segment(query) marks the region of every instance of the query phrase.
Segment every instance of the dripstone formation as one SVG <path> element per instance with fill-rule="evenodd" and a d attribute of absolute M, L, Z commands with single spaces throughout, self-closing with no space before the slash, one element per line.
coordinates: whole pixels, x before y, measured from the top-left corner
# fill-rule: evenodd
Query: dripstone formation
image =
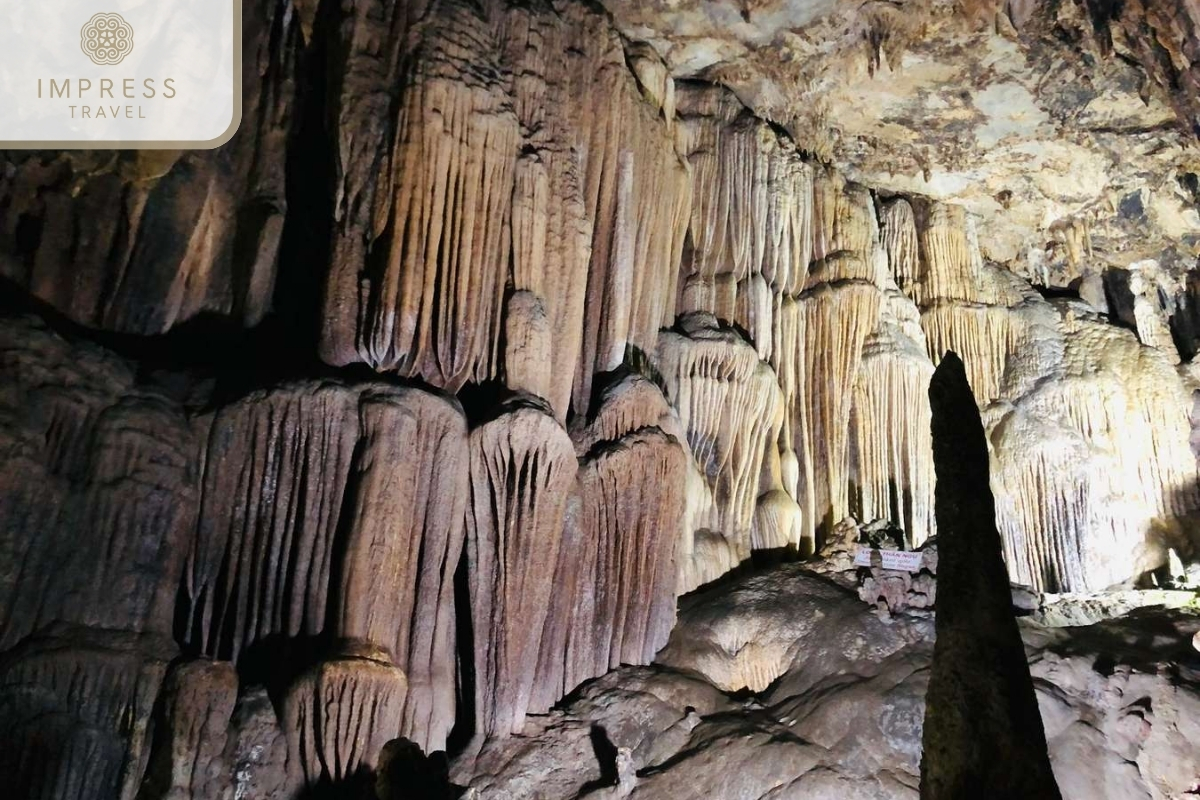
<path fill-rule="evenodd" d="M 935 648 L 926 701 L 921 768 L 921 797 L 931 799 L 976 796 L 1057 800 L 1061 797 L 1050 766 L 1042 724 L 1021 638 L 1011 609 L 1012 600 L 1000 550 L 988 477 L 986 441 L 975 402 L 961 359 L 949 351 L 935 370 L 930 387 L 934 456 L 937 477 L 936 513 L 939 524 L 939 573 Z"/>
<path fill-rule="evenodd" d="M 757 45 L 753 55 L 667 31 L 719 18 L 727 4 L 691 0 L 647 23 L 616 0 L 604 8 L 573 0 L 245 0 L 243 124 L 217 151 L 7 152 L 0 158 L 0 775 L 17 797 L 93 800 L 292 800 L 314 796 L 404 798 L 416 780 L 449 792 L 449 779 L 486 797 L 683 797 L 703 785 L 734 797 L 915 797 L 935 567 L 859 581 L 846 547 L 880 529 L 898 531 L 890 546 L 936 553 L 935 466 L 928 385 L 947 350 L 960 354 L 986 439 L 989 480 L 964 488 L 995 499 L 994 525 L 1009 578 L 1029 595 L 1147 585 L 1170 559 L 1195 560 L 1200 492 L 1192 438 L 1200 281 L 1181 263 L 1200 227 L 1179 205 L 1190 183 L 1177 132 L 1142 116 L 1193 108 L 1194 11 L 1169 14 L 1133 3 L 1079 35 L 1072 0 L 1034 11 L 1012 2 L 1000 11 L 919 2 L 911 14 L 949 37 L 927 53 L 882 3 L 849 26 L 841 7 L 757 0 L 721 29 Z M 911 97 L 929 98 L 927 65 L 958 57 L 974 81 L 978 52 L 994 53 L 997 75 L 1021 77 L 1043 61 L 1058 70 L 1071 46 L 1091 60 L 1109 95 L 1077 81 L 1082 102 L 1111 98 L 1062 158 L 1071 163 L 1125 141 L 1142 183 L 1113 183 L 1110 230 L 1089 185 L 1045 187 L 1045 231 L 1030 221 L 1030 131 L 995 115 L 992 90 L 974 85 L 984 116 L 958 115 L 1002 144 L 1017 194 L 982 173 L 956 172 L 980 142 L 894 154 Z M 1145 660 L 1177 664 L 1171 681 L 1116 670 L 1102 683 L 1130 700 L 1099 699 L 1080 652 L 1107 658 L 1096 636 L 1022 630 L 1063 696 L 1039 694 L 1053 768 L 1089 753 L 1112 769 L 1112 784 L 1158 798 L 1189 787 L 1193 664 L 1160 643 L 1121 638 Z M 864 81 L 903 93 L 878 136 L 848 146 L 864 103 L 842 104 L 848 138 L 832 147 L 771 97 L 862 97 Z M 805 90 L 752 70 L 769 50 L 803 55 Z M 838 727 L 859 700 L 887 719 L 866 733 Z M 961 112 L 957 77 L 941 87 L 947 115 Z M 820 60 L 798 39 L 827 47 L 829 73 L 809 74 Z M 1047 258 L 1000 258 L 1035 240 Z M 1140 90 L 1147 110 L 1109 120 Z M 751 568 L 820 555 L 806 567 Z M 1162 86 L 1187 89 L 1168 109 Z M 762 34 L 764 18 L 797 27 Z"/>

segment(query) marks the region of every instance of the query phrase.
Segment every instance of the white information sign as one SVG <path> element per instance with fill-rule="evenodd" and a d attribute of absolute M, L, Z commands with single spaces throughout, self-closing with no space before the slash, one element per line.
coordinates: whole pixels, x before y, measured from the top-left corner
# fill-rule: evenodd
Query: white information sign
<path fill-rule="evenodd" d="M 923 553 L 916 551 L 879 550 L 883 569 L 916 572 L 921 569 Z M 856 551 L 854 563 L 859 566 L 870 567 L 872 555 L 874 548 L 866 547 L 860 545 Z"/>

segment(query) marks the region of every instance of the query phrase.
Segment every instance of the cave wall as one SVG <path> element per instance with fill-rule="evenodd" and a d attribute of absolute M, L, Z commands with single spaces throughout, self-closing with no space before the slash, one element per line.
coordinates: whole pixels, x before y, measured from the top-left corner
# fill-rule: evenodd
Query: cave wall
<path fill-rule="evenodd" d="M 761 551 L 812 552 L 843 517 L 892 520 L 915 546 L 935 534 L 928 380 L 945 350 L 961 354 L 989 435 L 998 523 L 1012 580 L 1045 590 L 1097 589 L 1157 566 L 1168 546 L 1192 554 L 1184 525 L 1200 504 L 1189 441 L 1191 396 L 1174 351 L 1150 346 L 1079 300 L 1045 299 L 1020 278 L 982 260 L 977 229 L 961 208 L 914 196 L 885 195 L 848 180 L 719 87 L 674 81 L 652 50 L 622 40 L 604 15 L 578 3 L 355 2 L 340 6 L 247 2 L 247 114 L 231 144 L 209 153 L 8 153 L 0 181 L 0 271 L 14 308 L 0 322 L 0 705 L 3 769 L 29 797 L 286 797 L 308 787 L 366 780 L 398 735 L 437 751 L 454 735 L 507 736 L 586 680 L 623 664 L 649 663 L 669 638 L 678 595 L 717 578 Z"/>

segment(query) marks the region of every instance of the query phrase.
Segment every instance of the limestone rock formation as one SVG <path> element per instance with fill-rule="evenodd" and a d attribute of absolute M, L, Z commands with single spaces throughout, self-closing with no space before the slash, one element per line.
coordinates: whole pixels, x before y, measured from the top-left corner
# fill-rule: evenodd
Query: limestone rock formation
<path fill-rule="evenodd" d="M 618 748 L 629 748 L 639 775 L 633 798 L 782 797 L 917 799 L 926 690 L 933 653 L 933 626 L 927 616 L 898 614 L 884 622 L 851 592 L 793 564 L 737 578 L 727 586 L 708 589 L 680 614 L 675 641 L 693 646 L 668 648 L 670 665 L 621 669 L 585 685 L 566 705 L 532 721 L 524 738 L 492 741 L 475 760 L 460 763 L 453 772 L 455 782 L 496 798 L 575 798 L 617 783 L 612 768 Z M 1174 676 L 1150 666 L 1188 655 L 1188 641 L 1200 624 L 1194 614 L 1145 609 L 1098 623 L 1051 628 L 1025 619 L 1020 623 L 1055 778 L 1067 797 L 1111 798 L 1184 796 L 1200 777 L 1200 764 L 1187 738 L 1196 728 L 1188 713 L 1200 700 L 1194 669 Z M 715 687 L 756 656 L 774 678 L 766 692 L 730 696 Z M 771 651 L 744 656 L 719 632 L 740 630 L 753 619 L 759 639 L 791 652 L 781 663 Z M 798 602 L 801 610 L 831 609 L 831 613 L 790 614 Z M 1152 641 L 1143 635 L 1148 626 L 1159 633 Z"/>
<path fill-rule="evenodd" d="M 972 792 L 998 797 L 1061 798 L 1047 756 L 1045 736 L 1024 651 L 1012 612 L 1007 575 L 1003 563 L 988 475 L 988 458 L 982 422 L 961 360 L 951 351 L 941 361 L 930 384 L 934 455 L 937 476 L 936 513 L 939 524 L 939 597 L 936 607 L 936 641 L 926 701 L 920 786 L 922 798 L 956 798 Z"/>
<path fill-rule="evenodd" d="M 384 650 L 403 672 L 412 702 L 404 708 L 403 732 L 423 744 L 441 743 L 453 724 L 455 699 L 453 576 L 462 549 L 468 451 L 465 421 L 453 403 L 418 390 L 383 385 L 359 387 L 330 382 L 293 384 L 250 395 L 220 410 L 212 419 L 205 461 L 205 495 L 187 577 L 191 645 L 213 657 L 236 659 L 245 648 L 269 646 L 272 640 L 328 635 L 367 641 Z"/>
<path fill-rule="evenodd" d="M 674 623 L 680 552 L 691 536 L 686 510 L 690 456 L 682 437 L 681 424 L 659 389 L 643 377 L 629 374 L 608 385 L 590 423 L 575 431 L 572 437 L 581 460 L 576 483 L 569 498 L 555 573 L 556 581 L 539 657 L 534 706 L 548 708 L 577 685 L 623 664 L 649 663 L 665 642 Z"/>
<path fill-rule="evenodd" d="M 56 622 L 6 651 L 0 662 L 0 709 L 5 720 L 0 770 L 11 779 L 10 788 L 16 796 L 36 798 L 118 798 L 129 800 L 136 798 L 150 745 L 152 714 L 168 664 L 175 652 L 171 643 L 159 635 L 108 631 Z"/>
<path fill-rule="evenodd" d="M 198 510 L 197 438 L 179 403 L 139 381 L 137 366 L 88 343 L 71 344 L 31 318 L 21 317 L 0 324 L 0 447 L 4 502 L 0 504 L 0 648 L 7 650 L 48 624 L 61 622 L 93 627 L 170 635 L 174 600 Z"/>
<path fill-rule="evenodd" d="M 467 547 L 473 635 L 476 730 L 482 734 L 518 733 L 530 707 L 544 626 L 547 622 L 559 552 L 563 539 L 563 518 L 569 493 L 578 467 L 569 437 L 548 411 L 533 400 L 518 396 L 506 402 L 495 418 L 472 432 L 470 444 L 470 498 L 467 516 Z"/>
<path fill-rule="evenodd" d="M 769 0 L 344 0 L 246 1 L 243 10 L 243 125 L 233 141 L 211 152 L 0 152 L 0 720 L 0 773 L 23 796 L 195 800 L 287 800 L 475 791 L 486 797 L 915 797 L 936 592 L 933 446 L 927 384 L 948 349 L 962 356 L 986 437 L 996 526 L 1033 663 L 1052 762 L 1065 792 L 1154 798 L 1194 791 L 1192 652 L 1163 645 L 1193 636 L 1179 579 L 1197 570 L 1200 478 L 1194 449 L 1200 387 L 1200 167 L 1194 158 L 1198 13 L 1191 4 Z M 919 572 L 884 568 L 887 548 L 922 553 Z M 1171 615 L 1109 617 L 1162 601 Z M 1097 764 L 1094 775 L 1070 771 L 1073 758 Z"/>
<path fill-rule="evenodd" d="M 693 525 L 718 535 L 719 555 L 700 549 L 696 544 L 685 548 L 684 557 L 693 563 L 684 565 L 680 590 L 685 591 L 719 575 L 749 557 L 755 533 L 761 537 L 766 531 L 755 531 L 756 510 L 760 494 L 775 487 L 762 485 L 761 477 L 779 438 L 782 396 L 770 367 L 759 359 L 753 348 L 730 329 L 720 327 L 712 316 L 690 315 L 684 318 L 682 334 L 667 332 L 661 336 L 659 355 L 668 396 L 678 411 L 691 452 L 703 482 L 702 494 L 691 502 L 702 504 Z M 781 546 L 793 541 L 794 531 L 786 527 L 775 532 L 768 546 Z"/>
<path fill-rule="evenodd" d="M 172 667 L 162 685 L 159 718 L 156 722 L 154 748 L 147 766 L 141 792 L 149 797 L 166 799 L 212 796 L 223 790 L 224 752 L 228 738 L 228 730 L 238 692 L 237 672 L 229 662 L 192 660 L 179 662 Z"/>
<path fill-rule="evenodd" d="M 296 18 L 278 3 L 259 0 L 243 3 L 243 49 L 242 124 L 227 146 L 210 152 L 150 150 L 6 153 L 0 178 L 0 276 L 15 283 L 75 321 L 91 327 L 137 334 L 157 334 L 204 317 L 225 319 L 240 327 L 261 323 L 271 307 L 287 204 L 285 177 L 288 132 L 292 122 L 299 31 Z"/>
<path fill-rule="evenodd" d="M 386 654 L 368 644 L 353 643 L 343 647 L 343 652 L 315 666 L 297 679 L 284 700 L 285 729 L 289 739 L 289 765 L 297 763 L 307 784 L 327 781 L 337 785 L 370 775 L 385 745 L 401 727 L 407 686 L 404 671 L 389 663 Z"/>

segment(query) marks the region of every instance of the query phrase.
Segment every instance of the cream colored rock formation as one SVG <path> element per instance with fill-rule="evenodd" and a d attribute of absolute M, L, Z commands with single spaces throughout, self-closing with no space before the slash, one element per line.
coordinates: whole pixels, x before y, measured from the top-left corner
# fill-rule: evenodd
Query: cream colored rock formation
<path fill-rule="evenodd" d="M 1097 3 L 837 3 L 814 0 L 605 0 L 607 10 L 574 0 L 348 0 L 340 4 L 245 2 L 244 124 L 230 145 L 208 153 L 0 153 L 0 718 L 0 771 L 30 797 L 205 800 L 393 790 L 407 753 L 455 749 L 455 774 L 486 797 L 574 796 L 593 789 L 637 798 L 712 793 L 911 796 L 926 630 L 907 620 L 933 602 L 932 576 L 847 571 L 859 534 L 895 529 L 894 547 L 925 547 L 936 534 L 928 381 L 947 349 L 960 354 L 987 432 L 996 519 L 1010 576 L 1028 595 L 1150 582 L 1173 551 L 1185 571 L 1200 555 L 1197 459 L 1200 328 L 1200 168 L 1186 123 L 1197 107 L 1196 9 L 1130 1 L 1099 15 Z M 1151 755 L 1121 739 L 1126 709 L 1082 699 L 1093 686 L 1072 660 L 1061 681 L 1083 681 L 1064 725 L 1046 724 L 1053 758 L 1118 753 L 1140 771 L 1109 761 L 1117 786 L 1183 787 L 1170 725 L 1157 727 Z M 836 552 L 830 582 L 743 575 L 756 564 Z M 889 762 L 836 718 L 857 704 L 888 719 Z M 656 659 L 706 675 L 702 682 L 644 668 Z M 1191 700 L 1144 681 L 1138 690 L 1186 709 Z M 771 713 L 723 694 L 766 691 Z M 539 765 L 541 747 L 583 771 Z M 705 586 L 725 603 L 683 597 Z"/>

